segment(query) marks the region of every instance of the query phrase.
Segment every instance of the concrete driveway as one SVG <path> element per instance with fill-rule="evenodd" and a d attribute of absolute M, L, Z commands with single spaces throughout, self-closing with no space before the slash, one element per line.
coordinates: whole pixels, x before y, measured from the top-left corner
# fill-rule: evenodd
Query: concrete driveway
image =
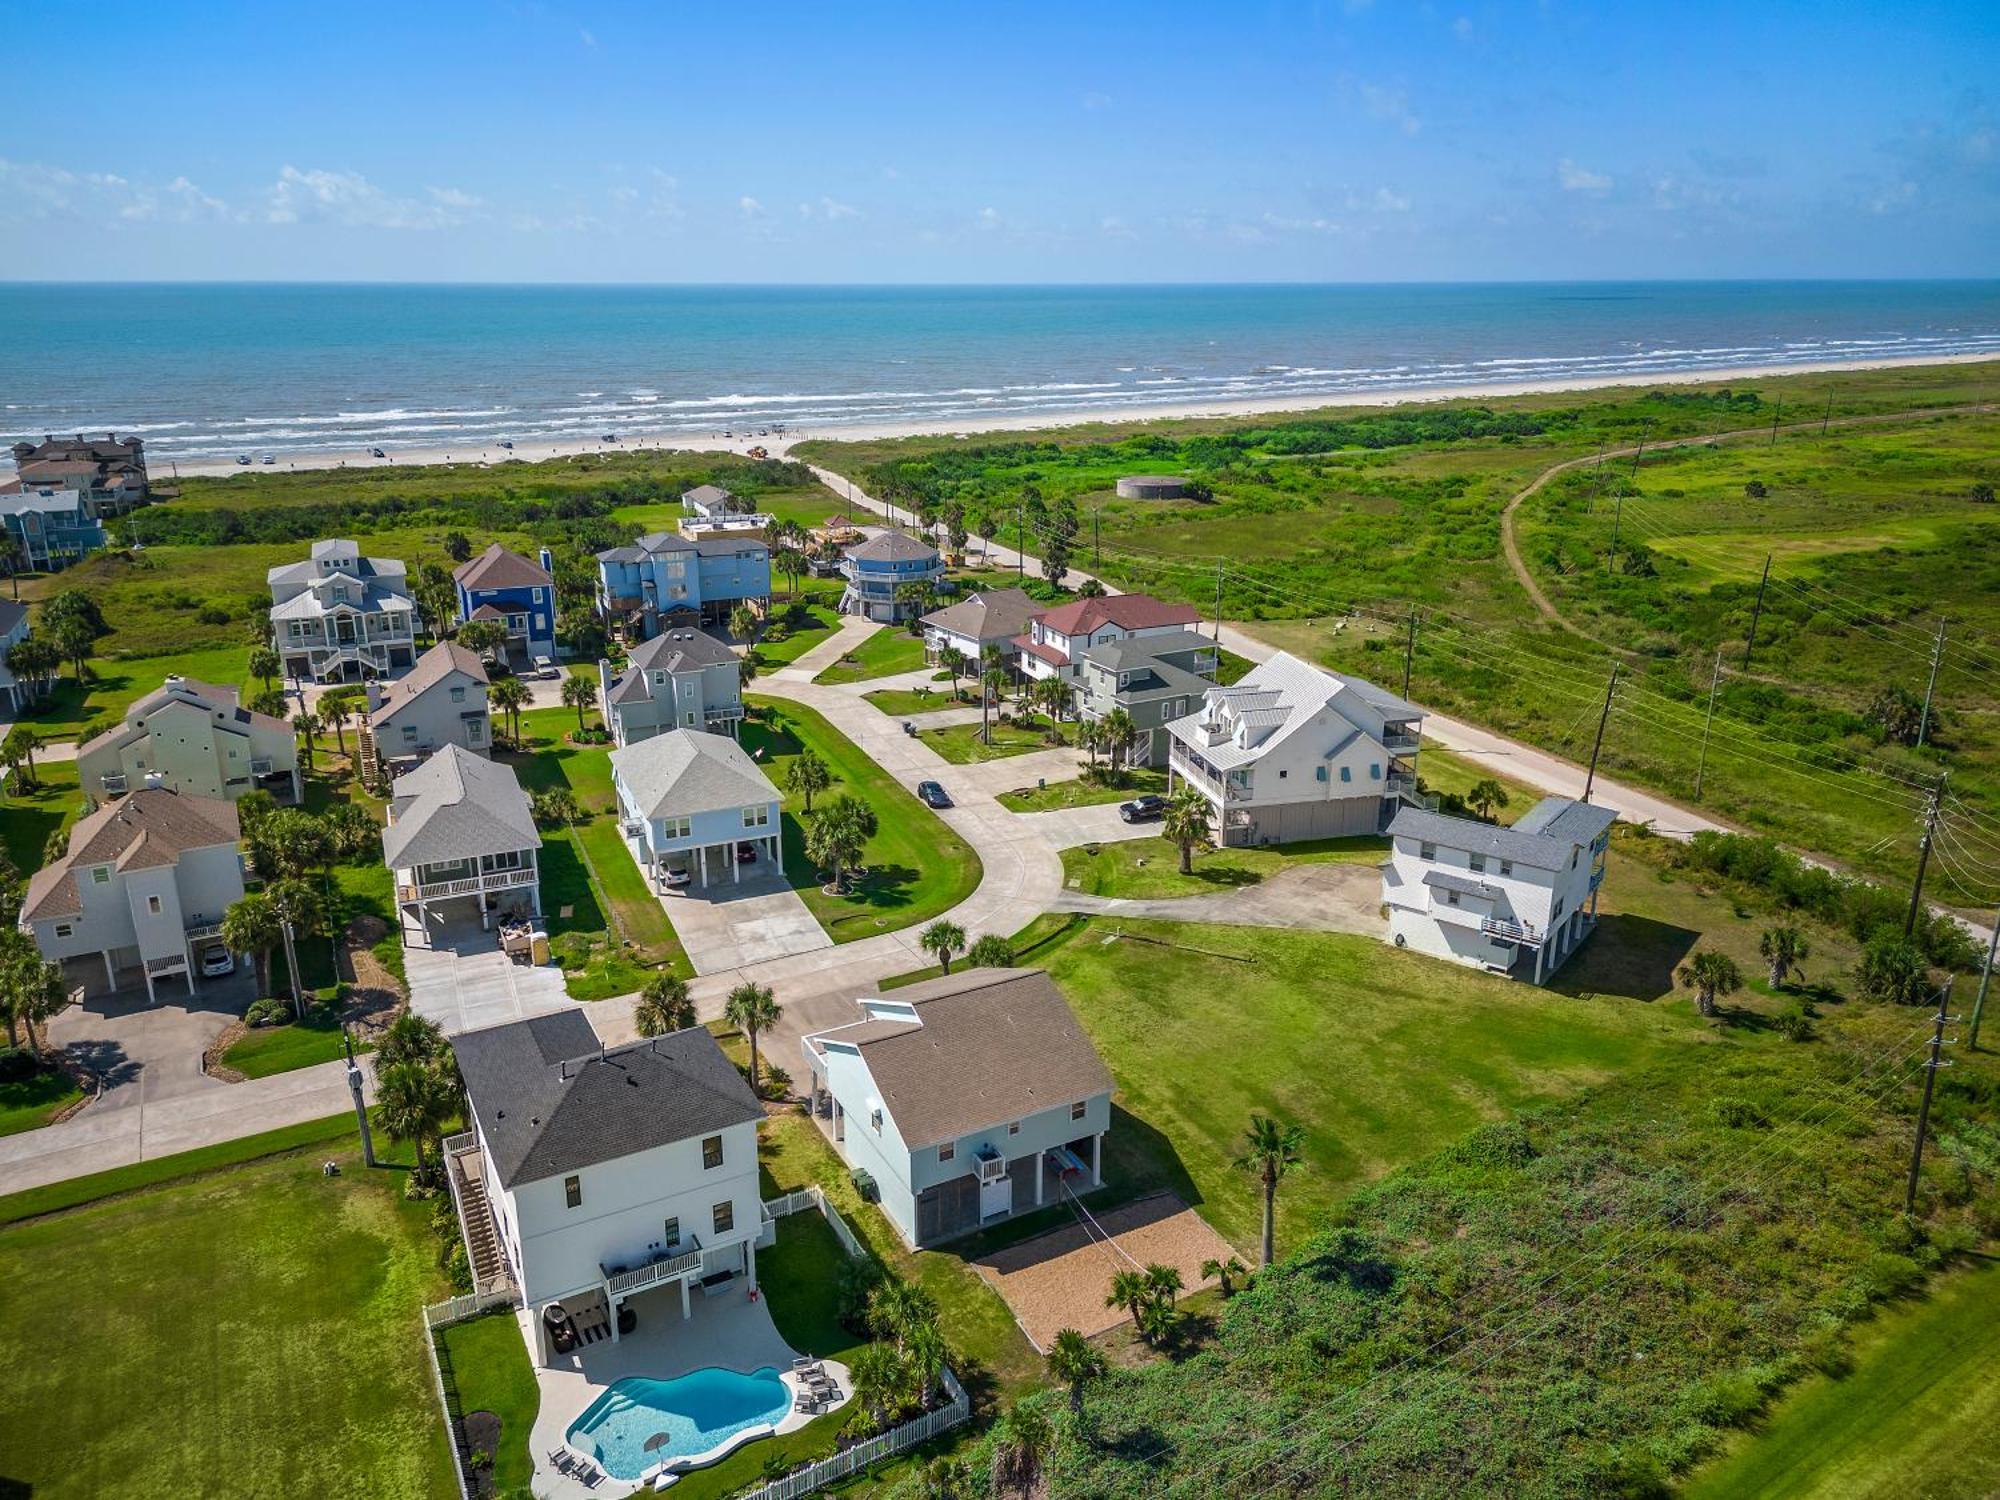
<path fill-rule="evenodd" d="M 834 940 L 825 932 L 797 892 L 767 858 L 759 858 L 754 874 L 747 871 L 741 882 L 725 881 L 662 895 L 661 903 L 697 975 L 707 975 L 794 954 L 832 948 Z"/>
<path fill-rule="evenodd" d="M 139 1107 L 226 1086 L 201 1072 L 201 1059 L 210 1044 L 254 999 L 254 975 L 243 965 L 233 974 L 216 980 L 198 980 L 191 996 L 178 976 L 160 985 L 160 1000 L 149 1004 L 143 988 L 93 996 L 65 1010 L 48 1024 L 49 1039 L 105 1083 L 92 1112 Z"/>
<path fill-rule="evenodd" d="M 474 920 L 434 923 L 414 946 L 415 929 L 406 926 L 404 956 L 412 1010 L 437 1022 L 449 1034 L 479 1029 L 567 1008 L 577 1003 L 568 996 L 559 967 L 518 965 L 500 951 L 497 934 L 481 931 Z"/>

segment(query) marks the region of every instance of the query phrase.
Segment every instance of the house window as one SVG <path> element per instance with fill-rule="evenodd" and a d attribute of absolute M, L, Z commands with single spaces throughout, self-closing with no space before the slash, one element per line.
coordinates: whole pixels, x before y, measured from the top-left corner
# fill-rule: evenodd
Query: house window
<path fill-rule="evenodd" d="M 691 709 L 686 712 L 684 719 L 686 727 L 696 727 L 696 713 Z"/>
<path fill-rule="evenodd" d="M 1070 1106 L 1070 1118 L 1073 1122 L 1084 1120 L 1087 1110 L 1087 1101 L 1079 1101 Z"/>
<path fill-rule="evenodd" d="M 743 809 L 743 825 L 747 828 L 756 828 L 768 826 L 769 820 L 769 809 L 767 804 Z"/>
<path fill-rule="evenodd" d="M 1435 861 L 1437 854 L 1435 843 L 1423 840 L 1420 844 L 1419 857 L 1425 861 Z"/>
<path fill-rule="evenodd" d="M 1343 764 L 1340 768 L 1340 780 L 1344 783 L 1349 783 L 1352 779 L 1352 767 Z"/>
<path fill-rule="evenodd" d="M 402 739 L 406 745 L 414 745 L 418 738 L 418 727 L 414 724 L 406 724 L 401 729 Z"/>
<path fill-rule="evenodd" d="M 1281 768 L 1278 772 L 1279 779 L 1286 779 L 1288 776 L 1288 769 Z M 1345 768 L 1343 768 L 1343 779 L 1345 779 Z"/>
<path fill-rule="evenodd" d="M 1476 873 L 1483 873 L 1486 868 L 1486 860 L 1483 854 L 1474 853 L 1469 855 L 1468 860 L 1469 868 Z"/>
<path fill-rule="evenodd" d="M 476 719 L 468 722 L 466 727 L 467 741 L 469 745 L 478 745 L 484 740 L 484 723 Z"/>
<path fill-rule="evenodd" d="M 150 914 L 160 914 L 162 910 L 162 903 L 159 895 L 148 895 L 147 900 L 147 909 Z"/>
<path fill-rule="evenodd" d="M 564 1184 L 566 1207 L 573 1209 L 581 1206 L 582 1198 L 580 1176 L 574 1175 L 566 1177 Z"/>
<path fill-rule="evenodd" d="M 1580 852 L 1578 848 L 1573 848 L 1570 868 L 1575 869 L 1577 865 Z"/>
<path fill-rule="evenodd" d="M 68 938 L 73 936 L 74 932 L 73 923 L 57 923 L 53 930 L 56 938 Z"/>
<path fill-rule="evenodd" d="M 652 675 L 653 684 L 660 687 L 668 684 L 668 674 L 663 671 L 655 671 Z"/>
<path fill-rule="evenodd" d="M 1316 768 L 1316 779 L 1323 783 L 1329 781 L 1328 766 L 1321 765 Z"/>
<path fill-rule="evenodd" d="M 733 1227 L 733 1201 L 726 1200 L 714 1205 L 712 1211 L 713 1231 L 718 1235 L 730 1232 Z"/>
<path fill-rule="evenodd" d="M 1501 859 L 1499 867 L 1499 874 L 1502 876 L 1510 876 L 1513 872 L 1513 865 L 1511 860 L 1507 859 Z"/>
<path fill-rule="evenodd" d="M 883 1111 L 877 1107 L 870 1110 L 870 1123 L 873 1129 L 879 1134 L 883 1126 Z"/>
<path fill-rule="evenodd" d="M 703 1165 L 705 1170 L 711 1170 L 721 1166 L 724 1159 L 722 1136 L 715 1135 L 703 1139 L 702 1146 Z"/>
<path fill-rule="evenodd" d="M 1022 1126 L 1019 1121 L 1009 1122 L 1007 1133 L 1010 1136 L 1018 1135 Z"/>
<path fill-rule="evenodd" d="M 937 1155 L 939 1163 L 946 1163 L 952 1161 L 955 1157 L 955 1143 L 948 1142 L 940 1145 L 937 1149 Z"/>
<path fill-rule="evenodd" d="M 681 1240 L 679 1222 L 678 1217 L 672 1217 L 664 1220 L 663 1239 L 663 1245 L 670 1249 L 677 1247 Z"/>
<path fill-rule="evenodd" d="M 94 884 L 108 884 L 110 880 L 110 870 L 109 866 L 100 865 L 92 868 L 91 877 Z"/>
<path fill-rule="evenodd" d="M 454 686 L 449 689 L 450 695 L 450 700 L 455 703 L 463 702 L 465 697 L 465 688 L 462 686 Z"/>
<path fill-rule="evenodd" d="M 1564 908 L 1564 902 L 1562 898 L 1558 897 L 1553 904 L 1551 915 L 1551 919 L 1553 920 L 1562 916 Z"/>
<path fill-rule="evenodd" d="M 1381 780 L 1382 770 L 1380 763 L 1371 763 L 1370 770 L 1371 780 Z"/>
<path fill-rule="evenodd" d="M 670 816 L 660 820 L 661 835 L 665 839 L 684 839 L 691 836 L 691 819 L 686 816 Z"/>

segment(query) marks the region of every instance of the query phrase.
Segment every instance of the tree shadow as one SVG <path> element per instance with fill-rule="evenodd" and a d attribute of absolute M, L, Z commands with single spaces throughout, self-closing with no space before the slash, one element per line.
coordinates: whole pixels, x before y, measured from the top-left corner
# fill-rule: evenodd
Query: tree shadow
<path fill-rule="evenodd" d="M 1551 992 L 1573 996 L 1614 995 L 1650 1002 L 1665 999 L 1674 992 L 1676 971 L 1700 941 L 1701 933 L 1672 923 L 1624 913 L 1605 914 L 1577 954 L 1566 963 L 1547 984 Z"/>
<path fill-rule="evenodd" d="M 129 1056 L 122 1044 L 114 1040 L 98 1038 L 82 1040 L 68 1044 L 63 1050 L 80 1071 L 98 1080 L 102 1088 L 107 1090 L 136 1082 L 143 1071 L 143 1065 Z"/>

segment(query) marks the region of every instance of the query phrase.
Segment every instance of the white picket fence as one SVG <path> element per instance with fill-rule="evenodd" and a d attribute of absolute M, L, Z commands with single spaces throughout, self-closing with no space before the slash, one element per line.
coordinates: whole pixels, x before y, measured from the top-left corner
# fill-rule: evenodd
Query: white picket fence
<path fill-rule="evenodd" d="M 481 1291 L 455 1296 L 443 1302 L 426 1306 L 422 1311 L 427 1330 L 432 1330 L 468 1319 L 493 1307 L 516 1304 L 518 1299 L 511 1282 Z"/>
<path fill-rule="evenodd" d="M 849 1256 L 856 1259 L 867 1259 L 867 1252 L 844 1219 L 827 1199 L 819 1186 L 815 1184 L 775 1199 L 763 1203 L 764 1218 L 773 1220 L 810 1208 L 819 1211 Z"/>
<path fill-rule="evenodd" d="M 970 1414 L 969 1398 L 949 1369 L 943 1372 L 944 1385 L 953 1398 L 949 1404 L 741 1496 L 737 1500 L 795 1500 L 848 1477 L 881 1460 L 921 1444 L 968 1421 Z"/>

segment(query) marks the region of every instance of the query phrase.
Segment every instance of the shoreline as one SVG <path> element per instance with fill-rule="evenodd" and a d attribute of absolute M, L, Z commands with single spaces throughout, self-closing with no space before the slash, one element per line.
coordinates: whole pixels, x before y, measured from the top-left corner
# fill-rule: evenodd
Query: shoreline
<path fill-rule="evenodd" d="M 1641 378 L 1589 377 L 1330 393 L 1311 397 L 1248 398 L 1139 407 L 1123 406 L 995 416 L 969 424 L 963 419 L 929 419 L 830 425 L 772 436 L 671 433 L 636 433 L 613 444 L 588 441 L 518 442 L 511 451 L 489 444 L 399 450 L 377 460 L 365 446 L 290 453 L 277 465 L 241 464 L 229 459 L 152 459 L 154 483 L 171 482 L 173 477 L 202 477 L 346 468 L 369 470 L 451 464 L 493 467 L 512 462 L 533 463 L 557 458 L 676 450 L 743 454 L 760 445 L 774 458 L 785 458 L 795 446 L 808 441 L 874 442 L 907 437 L 958 435 L 966 438 L 1029 431 L 1062 431 L 1105 424 L 1154 423 L 1206 418 L 1296 414 L 1344 407 L 1389 408 L 1437 402 L 1718 383 L 1724 381 L 2000 362 L 1992 353 L 1965 354 L 1749 365 L 1650 373 Z"/>

